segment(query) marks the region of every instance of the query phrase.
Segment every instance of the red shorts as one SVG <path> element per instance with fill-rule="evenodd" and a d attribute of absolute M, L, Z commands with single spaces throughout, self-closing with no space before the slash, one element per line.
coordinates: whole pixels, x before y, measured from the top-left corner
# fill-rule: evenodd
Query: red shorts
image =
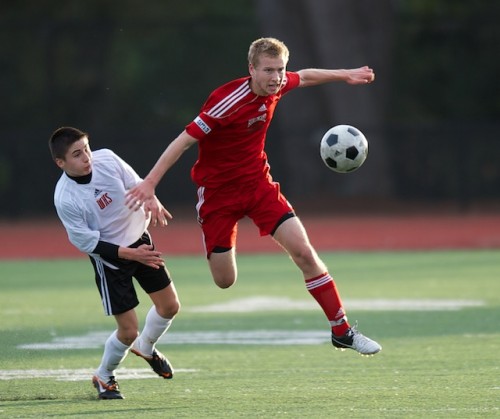
<path fill-rule="evenodd" d="M 259 228 L 261 236 L 272 234 L 282 221 L 289 216 L 294 216 L 294 211 L 292 206 L 281 193 L 279 183 L 264 179 L 259 182 L 234 185 L 234 184 L 214 189 L 202 187 L 198 188 L 198 202 L 197 207 L 198 221 L 202 228 L 205 250 L 208 258 L 215 248 L 229 249 L 235 247 L 238 221 L 246 216 L 252 219 L 255 225 Z"/>

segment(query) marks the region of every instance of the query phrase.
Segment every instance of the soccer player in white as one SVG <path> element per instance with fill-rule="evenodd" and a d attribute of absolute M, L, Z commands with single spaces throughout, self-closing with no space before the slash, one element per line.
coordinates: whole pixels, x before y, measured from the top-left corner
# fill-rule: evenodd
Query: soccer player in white
<path fill-rule="evenodd" d="M 129 165 L 108 148 L 91 152 L 87 134 L 73 127 L 61 127 L 54 132 L 48 142 L 53 161 L 64 171 L 55 187 L 54 202 L 57 213 L 67 232 L 70 242 L 81 251 L 88 254 L 95 272 L 95 279 L 101 298 L 105 314 L 114 316 L 118 327 L 106 341 L 101 362 L 92 379 L 100 399 L 123 399 L 115 377 L 115 370 L 128 354 L 129 350 L 146 360 L 157 374 L 164 378 L 173 378 L 173 370 L 166 357 L 155 348 L 157 341 L 167 330 L 181 307 L 175 288 L 159 251 L 155 249 L 147 229 L 151 219 L 151 209 L 154 215 L 153 224 L 166 225 L 171 215 L 154 196 L 137 211 L 131 211 L 125 204 L 125 193 L 142 180 Z M 146 317 L 144 328 L 140 334 L 135 308 L 139 303 L 133 282 L 133 276 L 150 297 L 153 304 Z"/>

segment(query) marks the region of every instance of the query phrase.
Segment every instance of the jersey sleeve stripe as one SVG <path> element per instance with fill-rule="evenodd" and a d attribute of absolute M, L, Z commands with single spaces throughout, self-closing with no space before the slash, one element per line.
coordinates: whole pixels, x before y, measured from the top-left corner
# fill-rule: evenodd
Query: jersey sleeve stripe
<path fill-rule="evenodd" d="M 234 91 L 219 102 L 207 112 L 208 115 L 215 118 L 220 117 L 229 109 L 236 103 L 246 96 L 251 90 L 248 81 L 246 81 Z"/>

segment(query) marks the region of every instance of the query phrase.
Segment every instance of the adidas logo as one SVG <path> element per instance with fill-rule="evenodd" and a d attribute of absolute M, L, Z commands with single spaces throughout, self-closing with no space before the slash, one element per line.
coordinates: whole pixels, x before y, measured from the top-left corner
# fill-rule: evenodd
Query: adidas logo
<path fill-rule="evenodd" d="M 94 197 L 95 197 L 99 196 L 102 192 L 102 191 L 98 189 L 94 189 Z"/>
<path fill-rule="evenodd" d="M 258 110 L 259 112 L 263 112 L 267 111 L 267 109 L 264 103 Z"/>

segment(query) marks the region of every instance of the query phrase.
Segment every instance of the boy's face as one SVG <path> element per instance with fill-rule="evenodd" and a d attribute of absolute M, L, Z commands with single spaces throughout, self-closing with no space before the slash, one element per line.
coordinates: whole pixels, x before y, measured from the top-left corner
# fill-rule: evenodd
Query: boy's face
<path fill-rule="evenodd" d="M 252 78 L 251 83 L 252 92 L 260 96 L 266 96 L 278 93 L 284 80 L 286 69 L 286 62 L 283 57 L 272 57 L 266 54 L 263 54 L 258 57 L 258 62 L 254 67 L 251 63 L 249 66 L 249 71 Z"/>
<path fill-rule="evenodd" d="M 56 159 L 56 164 L 70 176 L 77 177 L 88 175 L 92 170 L 92 155 L 89 144 L 89 139 L 85 136 L 71 145 L 66 154 L 64 159 Z"/>

